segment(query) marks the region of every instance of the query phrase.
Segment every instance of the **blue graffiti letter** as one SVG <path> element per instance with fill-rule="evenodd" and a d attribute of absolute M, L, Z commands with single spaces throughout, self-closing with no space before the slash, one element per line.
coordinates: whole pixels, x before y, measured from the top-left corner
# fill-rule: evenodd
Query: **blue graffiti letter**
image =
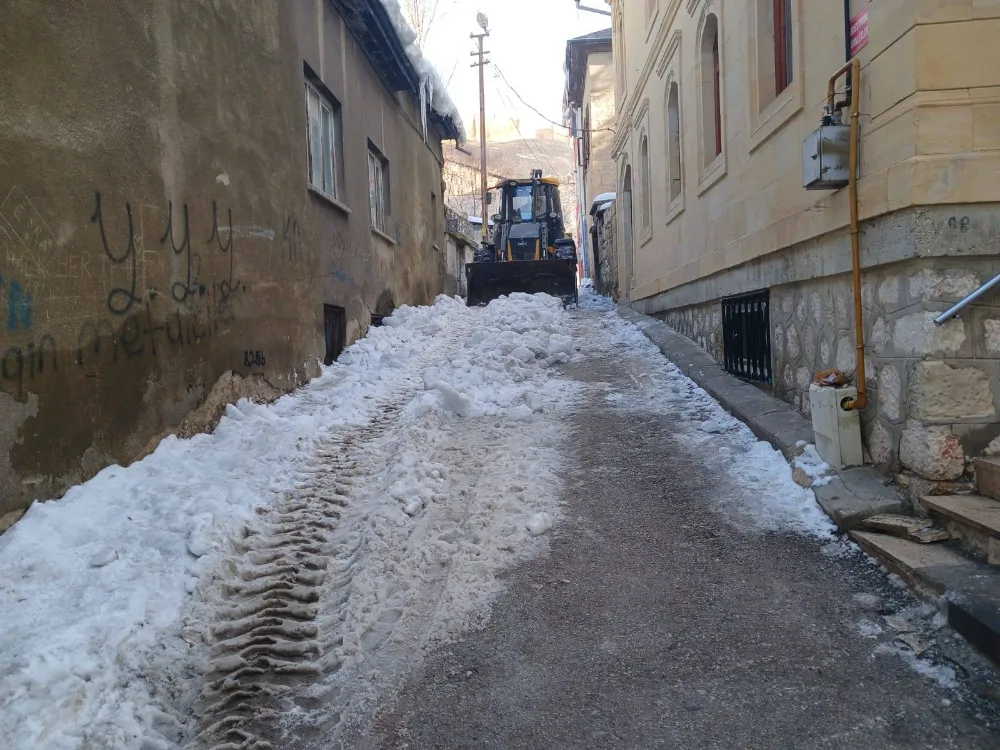
<path fill-rule="evenodd" d="M 10 284 L 8 306 L 8 330 L 13 331 L 17 328 L 19 323 L 25 329 L 30 330 L 32 326 L 32 297 L 24 291 L 19 282 L 11 280 Z"/>

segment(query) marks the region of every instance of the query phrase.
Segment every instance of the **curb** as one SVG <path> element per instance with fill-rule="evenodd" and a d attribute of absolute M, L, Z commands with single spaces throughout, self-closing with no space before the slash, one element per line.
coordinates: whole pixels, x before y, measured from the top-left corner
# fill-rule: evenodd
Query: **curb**
<path fill-rule="evenodd" d="M 661 321 L 620 305 L 616 310 L 623 319 L 633 324 L 673 363 L 688 377 L 715 399 L 726 410 L 746 424 L 758 438 L 769 443 L 791 460 L 799 453 L 798 442 L 813 443 L 812 424 L 789 404 L 746 383 L 724 371 L 720 364 L 688 338 L 678 333 Z M 970 560 L 967 565 L 946 567 L 934 566 L 911 568 L 902 576 L 918 595 L 933 601 L 939 596 L 944 599 L 949 625 L 1000 666 L 1000 569 Z M 911 506 L 904 494 L 870 465 L 842 470 L 825 486 L 812 488 L 819 505 L 841 531 L 855 532 L 866 517 L 879 514 L 910 514 Z M 898 562 L 866 546 L 865 552 L 880 560 L 890 571 L 899 573 Z"/>

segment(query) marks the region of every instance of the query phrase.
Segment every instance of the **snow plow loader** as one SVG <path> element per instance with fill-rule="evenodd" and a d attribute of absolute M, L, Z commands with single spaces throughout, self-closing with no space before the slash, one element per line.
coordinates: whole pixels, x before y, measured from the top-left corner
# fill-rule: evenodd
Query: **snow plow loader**
<path fill-rule="evenodd" d="M 466 264 L 467 306 L 485 305 L 496 298 L 516 292 L 532 294 L 545 293 L 562 299 L 564 305 L 578 302 L 576 246 L 574 240 L 566 235 L 558 190 L 559 180 L 542 176 L 541 170 L 535 170 L 531 178 L 506 180 L 494 187 L 499 196 L 499 211 L 492 216 L 494 230 L 490 241 L 477 250 L 472 263 Z"/>

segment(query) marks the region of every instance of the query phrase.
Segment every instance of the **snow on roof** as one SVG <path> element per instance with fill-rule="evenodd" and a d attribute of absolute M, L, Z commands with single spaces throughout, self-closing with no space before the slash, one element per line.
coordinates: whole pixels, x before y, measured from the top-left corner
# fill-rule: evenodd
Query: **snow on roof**
<path fill-rule="evenodd" d="M 433 92 L 431 106 L 433 110 L 443 117 L 450 118 L 459 136 L 459 143 L 466 142 L 466 132 L 457 108 L 447 91 L 446 87 L 436 69 L 423 55 L 416 42 L 416 36 L 403 15 L 398 0 L 380 0 L 387 13 L 411 63 L 421 76 L 429 77 Z"/>
<path fill-rule="evenodd" d="M 591 203 L 590 214 L 595 215 L 600 212 L 605 211 L 616 200 L 616 193 L 612 192 L 607 192 L 598 195 Z"/>

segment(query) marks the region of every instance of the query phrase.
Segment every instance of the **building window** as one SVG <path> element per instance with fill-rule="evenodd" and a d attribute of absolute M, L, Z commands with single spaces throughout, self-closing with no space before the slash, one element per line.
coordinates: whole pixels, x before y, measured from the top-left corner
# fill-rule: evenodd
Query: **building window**
<path fill-rule="evenodd" d="M 793 82 L 793 71 L 792 0 L 757 0 L 757 38 L 759 109 L 762 111 Z"/>
<path fill-rule="evenodd" d="M 371 226 L 380 232 L 385 232 L 386 220 L 390 208 L 389 181 L 389 167 L 388 162 L 382 154 L 369 142 L 368 155 L 368 169 L 371 221 Z"/>
<path fill-rule="evenodd" d="M 701 78 L 704 163 L 708 167 L 722 153 L 723 145 L 721 94 L 721 65 L 718 18 L 711 13 L 707 18 L 702 35 L 701 46 Z"/>
<path fill-rule="evenodd" d="M 667 130 L 668 138 L 667 149 L 668 153 L 669 189 L 669 195 L 671 204 L 680 197 L 682 188 L 681 162 L 680 125 L 679 98 L 679 87 L 676 81 L 670 83 L 668 91 L 667 112 Z"/>
<path fill-rule="evenodd" d="M 640 219 L 643 236 L 649 235 L 651 228 L 651 174 L 647 136 L 643 134 L 640 144 L 640 201 Z"/>
<path fill-rule="evenodd" d="M 343 148 L 340 105 L 329 98 L 324 96 L 311 84 L 305 83 L 308 131 L 307 143 L 308 149 L 308 179 L 311 186 L 318 191 L 337 200 L 341 199 Z"/>
<path fill-rule="evenodd" d="M 591 104 L 587 103 L 585 110 L 582 138 L 583 142 L 583 167 L 586 168 L 589 166 L 591 154 Z"/>
<path fill-rule="evenodd" d="M 725 370 L 743 379 L 771 384 L 772 380 L 769 305 L 769 294 L 766 289 L 758 292 L 722 299 L 722 311 L 723 343 L 723 362 Z"/>

